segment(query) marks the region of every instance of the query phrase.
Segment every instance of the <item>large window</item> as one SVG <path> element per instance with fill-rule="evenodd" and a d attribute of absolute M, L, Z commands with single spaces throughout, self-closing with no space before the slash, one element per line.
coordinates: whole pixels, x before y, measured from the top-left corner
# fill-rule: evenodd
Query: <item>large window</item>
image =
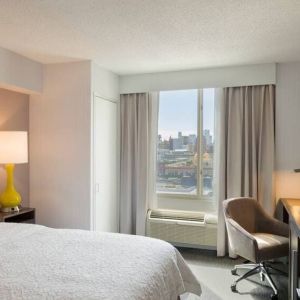
<path fill-rule="evenodd" d="M 214 143 L 214 89 L 205 89 L 201 90 L 190 90 L 168 91 L 160 92 L 158 134 L 157 165 L 157 191 L 161 196 L 176 195 L 201 199 L 206 198 L 211 198 L 213 194 L 213 165 Z"/>

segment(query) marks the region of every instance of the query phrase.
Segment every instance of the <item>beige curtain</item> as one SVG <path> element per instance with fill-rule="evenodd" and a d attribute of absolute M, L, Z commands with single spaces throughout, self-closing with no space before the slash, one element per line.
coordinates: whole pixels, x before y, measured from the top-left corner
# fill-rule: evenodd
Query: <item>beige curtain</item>
<path fill-rule="evenodd" d="M 275 88 L 272 84 L 263 86 L 232 87 L 223 89 L 223 99 L 219 98 L 216 105 L 219 122 L 217 129 L 217 137 L 218 143 L 216 151 L 219 160 L 217 166 L 219 166 L 217 177 L 218 182 L 216 195 L 219 203 L 218 240 L 217 248 L 219 257 L 225 255 L 229 251 L 229 255 L 232 256 L 230 249 L 227 245 L 226 230 L 223 212 L 222 201 L 228 198 L 240 196 L 248 196 L 256 198 L 269 213 L 273 214 L 275 203 L 273 188 L 274 152 L 275 146 Z"/>
<path fill-rule="evenodd" d="M 139 93 L 135 94 L 127 94 L 121 95 L 120 105 L 121 117 L 121 128 L 120 133 L 121 137 L 120 182 L 120 233 L 145 235 L 145 225 L 146 215 L 148 208 L 156 206 L 155 176 L 156 172 L 156 148 L 157 134 L 158 112 L 158 93 Z"/>

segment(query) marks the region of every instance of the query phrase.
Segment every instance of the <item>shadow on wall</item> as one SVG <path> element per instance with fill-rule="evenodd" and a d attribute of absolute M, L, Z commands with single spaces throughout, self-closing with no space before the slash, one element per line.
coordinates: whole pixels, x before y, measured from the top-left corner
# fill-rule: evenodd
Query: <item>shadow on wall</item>
<path fill-rule="evenodd" d="M 24 94 L 19 93 L 10 91 L 4 89 L 0 89 L 0 131 L 28 131 L 29 127 L 29 96 Z M 28 206 L 29 202 L 29 164 L 20 164 L 16 165 L 15 172 L 15 186 L 18 191 L 22 197 L 22 206 Z M 6 183 L 6 173 L 3 165 L 0 165 L 0 193 L 4 190 Z"/>

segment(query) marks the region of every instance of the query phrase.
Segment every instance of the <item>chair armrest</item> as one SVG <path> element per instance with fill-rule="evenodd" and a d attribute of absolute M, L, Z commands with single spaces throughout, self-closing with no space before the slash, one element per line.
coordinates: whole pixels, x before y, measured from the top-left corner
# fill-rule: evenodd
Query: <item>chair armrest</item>
<path fill-rule="evenodd" d="M 253 236 L 247 231 L 237 223 L 237 222 L 230 218 L 227 218 L 226 223 L 227 221 L 227 226 L 230 245 L 235 253 L 253 262 L 256 262 L 256 255 L 258 247 L 257 242 Z"/>
<path fill-rule="evenodd" d="M 257 224 L 257 232 L 263 232 L 278 235 L 288 237 L 289 235 L 289 228 L 288 224 L 283 223 L 283 222 L 271 217 L 265 213 L 264 213 L 262 217 L 260 219 Z"/>

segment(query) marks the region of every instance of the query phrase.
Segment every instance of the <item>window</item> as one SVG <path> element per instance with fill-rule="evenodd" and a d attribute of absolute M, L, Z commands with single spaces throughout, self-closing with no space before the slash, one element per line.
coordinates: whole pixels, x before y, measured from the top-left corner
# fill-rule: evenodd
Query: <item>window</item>
<path fill-rule="evenodd" d="M 196 198 L 211 198 L 213 194 L 213 164 L 214 142 L 214 89 L 205 89 L 201 90 L 190 90 L 168 91 L 160 92 L 159 97 L 158 143 L 157 156 L 157 193 L 162 196 L 173 195 Z"/>

